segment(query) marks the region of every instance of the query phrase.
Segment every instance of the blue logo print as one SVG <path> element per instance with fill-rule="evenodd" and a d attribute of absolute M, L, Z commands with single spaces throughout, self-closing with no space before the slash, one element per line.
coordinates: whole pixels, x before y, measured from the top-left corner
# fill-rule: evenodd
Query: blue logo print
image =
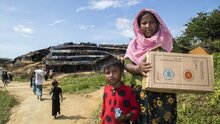
<path fill-rule="evenodd" d="M 166 68 L 163 72 L 163 77 L 167 80 L 172 80 L 174 76 L 174 73 L 172 69 L 168 69 Z"/>

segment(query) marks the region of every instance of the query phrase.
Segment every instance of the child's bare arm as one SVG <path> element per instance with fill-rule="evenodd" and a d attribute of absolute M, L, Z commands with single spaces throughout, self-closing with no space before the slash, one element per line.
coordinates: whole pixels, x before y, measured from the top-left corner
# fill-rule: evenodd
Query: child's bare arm
<path fill-rule="evenodd" d="M 60 95 L 61 99 L 61 102 L 63 102 L 63 96 L 61 91 Z"/>
<path fill-rule="evenodd" d="M 129 120 L 131 120 L 133 116 L 133 113 L 131 111 L 130 113 L 126 115 L 122 115 L 118 118 L 117 119 L 118 121 L 123 122 Z"/>
<path fill-rule="evenodd" d="M 49 94 L 51 95 L 53 91 L 53 87 L 52 87 Z"/>

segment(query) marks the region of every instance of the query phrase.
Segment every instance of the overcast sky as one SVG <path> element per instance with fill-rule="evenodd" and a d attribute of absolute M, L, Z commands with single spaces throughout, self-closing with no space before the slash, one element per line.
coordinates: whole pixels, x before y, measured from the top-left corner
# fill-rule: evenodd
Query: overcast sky
<path fill-rule="evenodd" d="M 112 44 L 128 44 L 129 40 L 134 37 L 132 24 L 135 16 L 142 8 L 150 8 L 156 10 L 165 22 L 172 33 L 173 37 L 180 36 L 185 27 L 184 26 L 191 18 L 196 17 L 198 12 L 210 12 L 214 9 L 217 9 L 220 4 L 219 0 L 0 0 L 0 58 L 14 58 L 32 51 L 57 45 L 66 42 L 76 42 L 74 43 L 84 42 Z"/>

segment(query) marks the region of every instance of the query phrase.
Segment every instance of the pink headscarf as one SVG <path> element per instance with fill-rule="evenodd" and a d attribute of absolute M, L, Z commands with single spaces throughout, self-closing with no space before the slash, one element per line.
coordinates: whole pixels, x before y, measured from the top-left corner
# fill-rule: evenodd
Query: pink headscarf
<path fill-rule="evenodd" d="M 129 43 L 125 56 L 125 58 L 129 58 L 133 62 L 136 64 L 138 64 L 143 60 L 144 56 L 144 54 L 157 46 L 159 46 L 165 50 L 169 52 L 171 52 L 173 48 L 172 37 L 172 36 L 169 30 L 158 14 L 153 10 L 144 8 L 136 15 L 133 25 L 134 25 L 133 29 L 135 34 L 135 38 Z M 159 22 L 159 27 L 158 32 L 151 37 L 149 38 L 147 38 L 143 35 L 141 30 L 139 26 L 138 25 L 137 19 L 141 12 L 144 12 L 142 11 L 147 11 L 152 13 L 157 19 Z"/>

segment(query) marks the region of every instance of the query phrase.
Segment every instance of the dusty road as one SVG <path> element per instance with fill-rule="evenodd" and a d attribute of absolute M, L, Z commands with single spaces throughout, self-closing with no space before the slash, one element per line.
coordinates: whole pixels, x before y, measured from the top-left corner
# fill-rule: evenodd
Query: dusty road
<path fill-rule="evenodd" d="M 9 84 L 6 88 L 10 93 L 11 94 L 16 96 L 16 97 L 20 102 L 19 106 L 14 107 L 12 111 L 12 115 L 10 117 L 8 124 L 58 124 L 93 124 L 95 123 L 91 121 L 91 115 L 93 111 L 97 109 L 98 105 L 99 104 L 102 97 L 103 88 L 95 92 L 88 94 L 72 95 L 68 95 L 64 94 L 64 100 L 61 104 L 61 115 L 59 115 L 57 119 L 53 119 L 52 115 L 51 114 L 51 96 L 47 94 L 49 94 L 49 89 L 44 87 L 43 92 L 43 101 L 38 100 L 36 96 L 33 94 L 32 90 L 29 85 L 29 83 L 16 83 L 14 82 Z M 0 85 L 4 90 L 4 87 L 2 87 L 2 82 Z"/>

